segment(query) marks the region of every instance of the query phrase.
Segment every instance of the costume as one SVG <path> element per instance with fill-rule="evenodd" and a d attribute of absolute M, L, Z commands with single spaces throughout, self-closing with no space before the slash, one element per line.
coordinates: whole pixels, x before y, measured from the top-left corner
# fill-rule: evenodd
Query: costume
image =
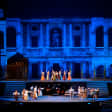
<path fill-rule="evenodd" d="M 38 96 L 42 96 L 43 94 L 41 88 L 38 88 Z"/>
<path fill-rule="evenodd" d="M 27 101 L 29 99 L 28 94 L 28 90 L 25 90 L 24 96 L 24 100 Z"/>
<path fill-rule="evenodd" d="M 68 72 L 68 76 L 67 80 L 71 80 L 72 78 L 71 79 L 71 74 L 72 73 Z"/>
<path fill-rule="evenodd" d="M 66 72 L 64 70 L 63 80 L 66 80 Z"/>
<path fill-rule="evenodd" d="M 44 72 L 42 72 L 41 79 L 41 80 L 45 80 Z"/>
<path fill-rule="evenodd" d="M 45 79 L 49 80 L 49 70 L 47 73 L 47 78 Z"/>

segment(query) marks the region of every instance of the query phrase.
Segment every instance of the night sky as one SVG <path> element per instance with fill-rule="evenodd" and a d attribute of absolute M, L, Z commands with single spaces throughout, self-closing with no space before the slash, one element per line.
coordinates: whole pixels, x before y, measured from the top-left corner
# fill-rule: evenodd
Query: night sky
<path fill-rule="evenodd" d="M 29 18 L 37 18 L 54 17 L 112 17 L 112 3 L 106 0 L 3 0 L 4 2 L 4 6 L 2 2 L 1 8 L 2 6 L 5 10 L 7 17 L 12 17 Z M 1 0 L 0 0 L 1 2 L 3 1 Z"/>

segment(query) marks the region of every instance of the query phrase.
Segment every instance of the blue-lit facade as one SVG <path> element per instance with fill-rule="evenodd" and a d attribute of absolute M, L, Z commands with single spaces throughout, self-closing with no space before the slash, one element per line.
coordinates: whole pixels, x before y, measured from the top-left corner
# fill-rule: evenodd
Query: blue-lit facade
<path fill-rule="evenodd" d="M 72 77 L 75 78 L 111 78 L 112 76 L 112 19 L 96 17 L 91 18 L 58 18 L 26 19 L 13 18 L 9 18 L 0 21 L 0 42 L 1 60 L 2 76 L 5 79 L 9 78 L 10 79 L 15 79 L 13 78 L 19 79 L 18 77 L 28 79 L 30 80 L 35 79 L 40 79 L 42 70 L 44 72 L 55 70 L 56 71 L 61 70 L 63 75 L 63 71 L 72 71 Z M 24 59 L 21 61 L 16 61 L 17 57 Z M 17 73 L 17 77 L 13 75 Z M 11 77 L 10 74 L 13 74 Z M 13 60 L 13 62 L 10 61 Z"/>

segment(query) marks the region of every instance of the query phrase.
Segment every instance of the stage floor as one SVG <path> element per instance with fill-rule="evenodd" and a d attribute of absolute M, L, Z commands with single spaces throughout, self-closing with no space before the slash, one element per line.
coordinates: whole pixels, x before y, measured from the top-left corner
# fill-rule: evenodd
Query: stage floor
<path fill-rule="evenodd" d="M 12 79 L 14 80 L 4 80 L 0 81 L 1 82 L 19 82 L 17 81 L 22 82 L 92 82 L 96 81 L 94 82 L 98 81 L 103 82 L 103 81 L 108 82 L 112 82 L 112 80 L 108 79 L 102 79 L 88 78 L 74 78 L 71 80 L 54 80 L 56 81 L 50 80 L 46 80 L 42 81 L 38 79 L 36 80 L 20 80 L 14 79 L 16 80 Z"/>
<path fill-rule="evenodd" d="M 25 103 L 23 102 L 30 102 L 43 103 L 47 103 L 45 102 L 50 103 L 73 103 L 77 102 L 75 103 L 86 102 L 99 102 L 112 101 L 112 98 L 99 98 L 95 99 L 91 98 L 81 98 L 74 96 L 75 97 L 65 96 L 40 96 L 35 100 L 31 98 L 28 99 L 28 101 L 21 100 L 23 99 L 21 97 L 17 99 L 19 100 L 17 101 L 16 102 L 20 103 L 21 102 Z M 16 100 L 12 97 L 0 97 L 0 101 L 9 102 L 15 102 L 15 101 Z"/>

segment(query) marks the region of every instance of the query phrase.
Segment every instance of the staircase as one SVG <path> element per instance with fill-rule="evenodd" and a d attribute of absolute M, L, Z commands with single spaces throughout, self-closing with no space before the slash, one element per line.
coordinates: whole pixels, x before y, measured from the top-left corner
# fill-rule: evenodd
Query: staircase
<path fill-rule="evenodd" d="M 25 82 L 23 81 L 7 81 L 6 85 L 5 92 L 4 96 L 13 96 L 13 92 L 16 90 L 18 90 L 19 93 L 20 91 L 20 95 L 23 89 L 24 87 L 25 89 Z"/>
<path fill-rule="evenodd" d="M 90 81 L 92 82 L 87 82 L 87 88 L 99 88 L 100 89 L 99 96 L 102 97 L 107 97 L 109 94 L 108 85 L 107 87 L 107 82 L 105 81 Z"/>

